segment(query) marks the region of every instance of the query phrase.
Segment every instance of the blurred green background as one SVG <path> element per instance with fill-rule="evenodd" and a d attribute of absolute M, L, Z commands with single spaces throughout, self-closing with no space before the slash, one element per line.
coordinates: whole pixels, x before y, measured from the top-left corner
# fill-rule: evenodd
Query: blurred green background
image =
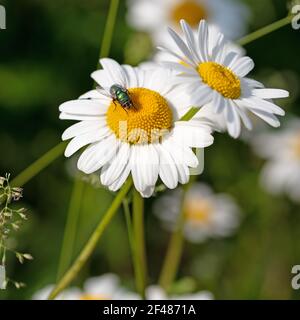
<path fill-rule="evenodd" d="M 58 107 L 60 103 L 77 97 L 92 88 L 92 81 L 89 76 L 96 66 L 106 18 L 110 1 L 98 0 L 47 0 L 8 0 L 0 2 L 7 9 L 7 30 L 0 30 L 0 176 L 8 172 L 14 177 L 42 154 L 58 143 L 62 132 L 70 123 L 58 121 Z M 194 281 L 186 281 L 186 286 L 176 286 L 175 290 L 211 290 L 217 299 L 296 299 L 300 297 L 300 292 L 291 288 L 291 267 L 295 264 L 300 264 L 300 208 L 284 197 L 272 197 L 260 188 L 258 180 L 263 161 L 255 156 L 246 142 L 231 139 L 225 134 L 216 134 L 215 144 L 206 151 L 205 172 L 197 179 L 209 183 L 216 192 L 226 192 L 234 196 L 243 213 L 242 224 L 235 235 L 224 240 L 212 240 L 200 245 L 186 243 L 178 278 L 189 277 Z M 35 259 L 23 265 L 18 264 L 13 257 L 8 260 L 9 278 L 26 283 L 26 288 L 18 290 L 11 286 L 0 292 L 0 299 L 14 298 L 29 299 L 35 291 L 55 281 L 64 228 L 73 182 L 73 178 L 67 172 L 68 161 L 61 157 L 25 185 L 23 204 L 28 210 L 29 220 L 18 234 L 16 246 L 19 251 L 30 252 Z M 246 46 L 247 53 L 256 61 L 256 68 L 252 76 L 270 86 L 285 88 L 291 92 L 291 98 L 281 103 L 287 112 L 300 116 L 299 106 L 300 56 L 300 33 L 288 26 Z M 120 276 L 124 284 L 134 287 L 133 272 L 124 216 L 121 210 L 102 239 L 93 258 L 80 274 L 78 285 L 88 276 L 112 272 Z M 128 62 L 135 64 L 151 56 L 151 43 L 147 36 L 132 29 L 126 24 L 126 2 L 121 0 L 110 56 L 120 62 Z M 113 194 L 85 183 L 74 255 L 78 252 L 110 203 Z M 160 227 L 160 222 L 150 213 L 154 198 L 146 201 L 147 248 L 151 283 L 157 280 L 168 241 L 169 234 Z M 247 0 L 253 14 L 249 28 L 253 31 L 287 15 L 287 2 L 282 0 Z"/>

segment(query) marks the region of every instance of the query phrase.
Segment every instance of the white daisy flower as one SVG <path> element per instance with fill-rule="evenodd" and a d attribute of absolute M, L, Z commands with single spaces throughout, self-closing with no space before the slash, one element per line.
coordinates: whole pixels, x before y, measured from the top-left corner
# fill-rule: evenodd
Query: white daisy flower
<path fill-rule="evenodd" d="M 194 183 L 185 196 L 183 205 L 184 223 L 184 232 L 185 238 L 192 242 L 202 242 L 210 238 L 215 238 L 228 236 L 232 234 L 239 224 L 239 210 L 233 199 L 229 195 L 221 194 L 214 194 L 210 188 L 207 185 L 199 183 Z M 181 203 L 181 194 L 182 190 L 177 189 L 162 196 L 155 204 L 154 211 L 158 218 L 161 219 L 164 225 L 168 229 L 172 229 L 176 228 L 176 224 L 180 213 Z"/>
<path fill-rule="evenodd" d="M 300 118 L 292 118 L 286 123 L 286 127 L 282 130 L 278 132 L 260 134 L 253 138 L 253 145 L 256 153 L 267 160 L 267 161 L 261 173 L 261 184 L 267 191 L 273 194 L 279 194 L 284 193 L 288 195 L 293 201 L 300 202 Z"/>
<path fill-rule="evenodd" d="M 149 32 L 156 44 L 160 44 L 164 43 L 165 35 L 165 26 L 168 25 L 177 30 L 180 28 L 180 20 L 184 19 L 190 24 L 192 28 L 197 28 L 199 21 L 205 19 L 211 24 L 220 30 L 230 39 L 235 39 L 241 36 L 246 32 L 247 26 L 247 22 L 249 15 L 249 11 L 246 6 L 234 0 L 145 0 L 128 0 L 128 23 L 138 30 Z"/>
<path fill-rule="evenodd" d="M 196 121 L 178 121 L 193 104 L 192 98 L 184 92 L 184 85 L 175 85 L 177 80 L 170 70 L 159 68 L 152 70 L 144 70 L 140 68 L 133 68 L 127 65 L 121 66 L 112 59 L 100 59 L 103 69 L 93 73 L 92 77 L 101 87 L 82 96 L 77 100 L 66 102 L 60 106 L 60 118 L 80 121 L 66 130 L 62 136 L 63 140 L 72 139 L 64 152 L 68 158 L 81 148 L 88 145 L 81 155 L 78 161 L 77 168 L 85 173 L 90 174 L 101 169 L 100 179 L 102 184 L 113 191 L 119 190 L 131 172 L 135 187 L 145 198 L 152 195 L 158 176 L 168 188 L 175 188 L 178 183 L 187 183 L 189 179 L 189 168 L 197 167 L 199 162 L 191 148 L 203 148 L 213 144 L 213 138 L 210 133 L 210 128 Z M 119 89 L 117 98 L 111 89 Z"/>
<path fill-rule="evenodd" d="M 197 105 L 202 106 L 208 105 L 212 109 L 214 113 L 223 117 L 224 122 L 230 135 L 235 138 L 239 137 L 241 130 L 241 120 L 249 131 L 253 127 L 247 113 L 251 112 L 272 126 L 277 127 L 281 124 L 275 115 L 283 116 L 284 112 L 281 108 L 274 104 L 270 99 L 288 97 L 288 91 L 277 89 L 265 89 L 261 83 L 246 77 L 249 72 L 253 69 L 254 63 L 252 59 L 246 56 L 242 56 L 230 50 L 222 33 L 214 33 L 213 41 L 209 34 L 210 31 L 206 22 L 202 20 L 199 25 L 198 35 L 196 38 L 190 27 L 186 22 L 182 20 L 181 24 L 184 34 L 184 40 L 173 30 L 169 28 L 169 32 L 181 53 L 179 55 L 174 51 L 167 49 L 162 49 L 172 54 L 183 62 L 182 64 L 170 62 L 166 65 L 181 73 L 179 77 L 181 82 L 183 80 L 189 85 L 188 91 L 197 101 Z"/>
<path fill-rule="evenodd" d="M 173 295 L 169 296 L 161 287 L 156 285 L 153 285 L 146 288 L 146 299 L 149 300 L 213 300 L 214 298 L 212 293 L 208 291 L 202 291 L 194 293 L 179 295 Z"/>
<path fill-rule="evenodd" d="M 105 274 L 101 276 L 89 278 L 84 284 L 83 289 L 77 288 L 73 288 L 67 289 L 59 294 L 56 300 L 136 300 L 140 297 L 136 294 L 128 291 L 120 286 L 119 279 L 116 275 L 112 274 Z M 33 300 L 46 300 L 54 287 L 53 285 L 49 285 L 35 293 L 33 296 Z"/>

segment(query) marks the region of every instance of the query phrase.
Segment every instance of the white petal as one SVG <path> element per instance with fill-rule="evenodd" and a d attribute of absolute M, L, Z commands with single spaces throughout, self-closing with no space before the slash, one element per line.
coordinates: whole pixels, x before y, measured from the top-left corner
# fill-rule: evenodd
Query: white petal
<path fill-rule="evenodd" d="M 82 121 L 75 124 L 71 126 L 65 130 L 62 136 L 62 140 L 68 140 L 76 136 L 82 135 L 100 128 L 105 124 L 105 120 L 103 119 L 99 120 L 93 121 Z"/>
<path fill-rule="evenodd" d="M 101 94 L 100 93 L 98 90 L 91 90 L 86 93 L 80 96 L 79 99 L 104 99 L 105 97 Z"/>
<path fill-rule="evenodd" d="M 168 28 L 168 31 L 174 41 L 183 54 L 190 63 L 191 64 L 197 64 L 197 60 L 196 62 L 192 54 L 189 49 L 185 43 L 177 33 L 170 28 Z"/>
<path fill-rule="evenodd" d="M 207 23 L 203 20 L 201 20 L 199 24 L 198 33 L 198 48 L 201 58 L 202 61 L 200 62 L 205 62 L 209 60 L 208 49 L 208 36 L 209 38 L 208 31 L 208 27 Z"/>
<path fill-rule="evenodd" d="M 213 143 L 214 139 L 209 130 L 203 127 L 199 127 L 199 122 L 185 121 L 179 121 L 174 124 L 174 129 L 172 135 L 176 141 L 182 145 L 192 147 L 201 148 L 209 146 Z"/>
<path fill-rule="evenodd" d="M 99 116 L 104 115 L 106 114 L 108 106 L 109 105 L 102 100 L 89 100 L 85 99 L 87 100 L 74 100 L 66 102 L 62 104 L 61 104 L 59 108 L 60 112 L 77 115 Z"/>
<path fill-rule="evenodd" d="M 88 144 L 90 144 L 99 141 L 104 137 L 110 134 L 109 129 L 105 127 L 101 129 L 103 130 L 96 130 L 77 136 L 71 140 L 65 150 L 65 155 L 66 157 L 70 157 L 72 155 L 80 149 Z"/>
<path fill-rule="evenodd" d="M 272 114 L 267 111 L 263 111 L 258 109 L 251 109 L 252 112 L 260 118 L 266 122 L 270 125 L 274 127 L 278 127 L 280 126 L 280 122 L 275 115 Z"/>
<path fill-rule="evenodd" d="M 130 145 L 126 143 L 122 143 L 120 148 L 117 153 L 116 157 L 113 159 L 112 163 L 107 164 L 102 170 L 101 175 L 101 183 L 104 185 L 110 185 L 114 183 L 118 178 L 121 174 L 127 164 L 129 160 L 130 154 Z"/>
<path fill-rule="evenodd" d="M 196 64 L 190 61 L 188 61 L 190 60 L 183 55 L 184 56 L 182 56 L 171 50 L 167 48 L 162 46 L 158 46 L 157 49 L 162 51 L 165 52 L 166 52 L 171 55 L 178 59 L 178 62 L 182 61 L 189 65 L 189 66 L 194 67 L 195 65 Z"/>
<path fill-rule="evenodd" d="M 240 77 L 243 77 L 247 75 L 254 67 L 254 63 L 252 59 L 248 57 L 242 57 L 238 59 L 235 62 L 230 64 L 229 67 L 234 73 Z"/>
<path fill-rule="evenodd" d="M 159 160 L 158 155 L 156 150 L 152 144 L 148 144 L 144 145 L 140 145 L 132 146 L 133 160 L 131 164 L 132 168 L 132 174 L 135 186 L 137 190 L 141 192 L 145 190 L 148 186 L 154 186 L 156 182 L 158 177 L 159 165 Z"/>
<path fill-rule="evenodd" d="M 100 59 L 100 63 L 105 71 L 110 82 L 109 85 L 118 84 L 124 87 L 126 87 L 126 80 L 124 71 L 120 65 L 120 64 L 115 61 L 115 60 L 107 58 L 102 58 L 104 59 Z"/>
<path fill-rule="evenodd" d="M 125 182 L 129 175 L 130 174 L 131 166 L 130 162 L 128 162 L 121 174 L 114 183 L 113 183 L 109 186 L 109 190 L 114 191 L 116 191 L 120 189 Z"/>
<path fill-rule="evenodd" d="M 139 165 L 138 165 L 140 161 L 140 154 L 141 148 L 138 147 L 140 146 L 133 145 L 131 148 L 132 152 L 131 153 L 131 160 L 130 158 L 132 176 L 135 188 L 140 192 L 144 190 L 147 187 L 144 183 Z"/>
<path fill-rule="evenodd" d="M 252 130 L 252 123 L 250 119 L 247 114 L 247 112 L 244 107 L 240 106 L 237 106 L 237 111 L 243 122 L 245 126 L 248 130 Z"/>
<path fill-rule="evenodd" d="M 84 173 L 89 174 L 98 170 L 115 156 L 118 145 L 118 141 L 114 135 L 110 135 L 110 136 L 104 139 L 97 143 L 92 145 L 85 150 L 80 157 L 77 165 L 79 170 L 83 171 Z"/>
<path fill-rule="evenodd" d="M 178 183 L 178 175 L 176 166 L 174 163 L 173 159 L 167 150 L 160 145 L 162 144 L 155 144 L 155 146 L 159 155 L 159 175 L 162 181 L 169 189 L 173 189 L 177 187 Z"/>
<path fill-rule="evenodd" d="M 225 99 L 221 94 L 216 91 L 214 91 L 213 94 L 213 98 L 212 103 L 214 111 L 214 112 L 219 114 L 223 112 L 225 107 Z"/>
<path fill-rule="evenodd" d="M 279 89 L 255 89 L 252 91 L 253 95 L 254 95 L 260 98 L 265 99 L 266 99 L 285 98 L 289 96 L 289 92 L 285 90 Z"/>
<path fill-rule="evenodd" d="M 128 65 L 122 65 L 124 71 L 126 76 L 126 88 L 134 88 L 138 87 L 138 74 L 136 70 L 136 68 L 134 68 Z"/>
<path fill-rule="evenodd" d="M 283 116 L 285 115 L 285 111 L 281 108 L 273 103 L 270 102 L 256 97 L 254 96 L 253 96 L 249 98 L 245 98 L 241 99 L 242 103 L 244 103 L 247 107 L 253 111 L 253 109 L 258 110 L 265 111 L 263 112 L 273 113 L 277 115 Z"/>
<path fill-rule="evenodd" d="M 226 101 L 226 121 L 229 134 L 234 138 L 236 138 L 240 135 L 241 127 L 240 119 L 239 115 L 237 111 L 238 106 L 236 106 L 232 100 L 228 99 Z"/>
<path fill-rule="evenodd" d="M 264 88 L 264 85 L 261 83 L 255 80 L 249 78 L 243 77 L 245 78 L 240 79 L 242 83 L 243 83 L 252 88 Z"/>
<path fill-rule="evenodd" d="M 148 187 L 144 190 L 141 192 L 140 192 L 143 198 L 147 198 L 151 197 L 154 191 L 155 187 L 156 186 L 150 186 Z"/>
<path fill-rule="evenodd" d="M 186 39 L 188 47 L 193 56 L 195 62 L 202 60 L 198 54 L 196 47 L 196 45 L 194 33 L 190 26 L 183 20 L 181 20 L 180 23 Z"/>
<path fill-rule="evenodd" d="M 76 115 L 68 113 L 61 112 L 59 116 L 59 119 L 64 120 L 70 120 L 87 121 L 95 121 L 103 119 L 103 116 L 84 115 Z"/>

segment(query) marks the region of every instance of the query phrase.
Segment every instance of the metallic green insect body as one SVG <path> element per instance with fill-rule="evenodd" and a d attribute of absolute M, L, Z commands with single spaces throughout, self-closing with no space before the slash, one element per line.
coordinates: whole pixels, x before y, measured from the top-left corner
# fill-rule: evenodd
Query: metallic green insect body
<path fill-rule="evenodd" d="M 134 106 L 133 105 L 133 104 L 129 94 L 128 90 L 119 85 L 115 84 L 110 87 L 110 93 L 114 101 L 117 101 L 124 109 L 128 109 Z"/>

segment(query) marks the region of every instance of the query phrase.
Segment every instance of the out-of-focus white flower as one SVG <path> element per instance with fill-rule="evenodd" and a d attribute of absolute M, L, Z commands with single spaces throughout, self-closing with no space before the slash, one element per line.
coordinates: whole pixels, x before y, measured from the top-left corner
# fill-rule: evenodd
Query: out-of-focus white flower
<path fill-rule="evenodd" d="M 192 96 L 198 99 L 196 105 L 201 106 L 209 105 L 213 112 L 224 118 L 224 122 L 230 135 L 235 138 L 239 137 L 241 130 L 241 121 L 249 131 L 252 129 L 252 124 L 248 115 L 250 112 L 259 117 L 273 127 L 277 127 L 281 124 L 275 115 L 283 116 L 285 114 L 283 110 L 271 101 L 271 99 L 288 97 L 288 92 L 280 89 L 265 89 L 262 84 L 245 76 L 254 68 L 254 63 L 252 59 L 246 56 L 242 56 L 236 52 L 232 52 L 228 46 L 223 34 L 215 31 L 209 28 L 207 23 L 203 20 L 200 22 L 197 38 L 188 24 L 182 19 L 181 24 L 184 35 L 183 39 L 173 30 L 169 29 L 170 36 L 176 44 L 180 52 L 165 48 L 161 48 L 183 62 L 182 63 L 172 62 L 164 63 L 169 67 L 178 72 L 178 77 L 188 85 L 187 92 Z M 212 32 L 213 36 L 208 35 Z"/>
<path fill-rule="evenodd" d="M 160 286 L 152 285 L 153 286 L 149 286 L 146 290 L 146 299 L 149 300 L 213 300 L 214 298 L 212 293 L 208 291 L 201 291 L 199 292 L 180 295 L 172 295 L 168 296 L 164 289 L 163 290 Z"/>
<path fill-rule="evenodd" d="M 203 148 L 212 144 L 213 140 L 210 127 L 200 121 L 179 121 L 182 116 L 194 105 L 192 97 L 185 93 L 185 84 L 178 84 L 177 79 L 170 70 L 160 67 L 155 69 L 147 70 L 140 68 L 133 68 L 127 65 L 122 66 L 111 59 L 100 59 L 103 69 L 93 73 L 92 77 L 101 87 L 87 93 L 76 100 L 65 102 L 59 108 L 60 112 L 60 119 L 75 120 L 81 121 L 66 129 L 61 139 L 66 140 L 72 139 L 65 151 L 65 156 L 69 157 L 83 147 L 88 146 L 82 153 L 77 164 L 78 169 L 87 174 L 93 173 L 101 169 L 100 179 L 102 184 L 112 191 L 117 191 L 124 183 L 131 172 L 135 187 L 143 197 L 150 197 L 154 191 L 155 185 L 159 177 L 168 188 L 172 189 L 176 187 L 178 183 L 187 183 L 189 179 L 189 167 L 196 168 L 200 163 L 191 148 Z M 113 91 L 117 86 L 119 97 L 117 100 Z M 122 106 L 121 100 L 127 105 Z"/>
<path fill-rule="evenodd" d="M 139 296 L 136 294 L 126 290 L 120 286 L 119 279 L 116 275 L 112 274 L 105 274 L 98 277 L 94 277 L 87 280 L 84 285 L 83 289 L 73 288 L 67 289 L 58 295 L 57 300 L 134 300 L 139 299 Z M 54 286 L 50 285 L 35 293 L 32 300 L 43 300 L 47 299 Z"/>
<path fill-rule="evenodd" d="M 171 26 L 174 30 L 179 30 L 179 24 L 181 19 L 185 19 L 190 24 L 193 29 L 196 29 L 200 20 L 205 19 L 211 24 L 223 32 L 228 39 L 235 39 L 241 36 L 246 32 L 249 13 L 248 7 L 234 0 L 128 0 L 128 23 L 139 30 L 149 32 L 156 44 L 163 44 L 166 33 L 166 25 Z"/>
<path fill-rule="evenodd" d="M 187 239 L 192 242 L 202 242 L 209 238 L 216 238 L 228 236 L 236 229 L 239 223 L 239 210 L 233 199 L 229 195 L 223 194 L 214 194 L 210 188 L 206 185 L 201 183 L 194 183 L 185 196 L 183 205 L 184 223 L 184 234 Z M 165 227 L 171 229 L 176 228 L 176 224 L 180 213 L 182 195 L 182 190 L 176 189 L 178 190 L 171 191 L 162 196 L 156 203 L 154 209 L 155 214 L 162 220 Z"/>
<path fill-rule="evenodd" d="M 267 161 L 261 172 L 261 183 L 264 188 L 271 193 L 275 194 L 286 193 L 293 201 L 300 202 L 300 119 L 295 117 L 286 122 L 285 128 L 277 132 L 259 134 L 254 136 L 252 141 L 255 152 L 260 156 L 268 160 Z"/>

